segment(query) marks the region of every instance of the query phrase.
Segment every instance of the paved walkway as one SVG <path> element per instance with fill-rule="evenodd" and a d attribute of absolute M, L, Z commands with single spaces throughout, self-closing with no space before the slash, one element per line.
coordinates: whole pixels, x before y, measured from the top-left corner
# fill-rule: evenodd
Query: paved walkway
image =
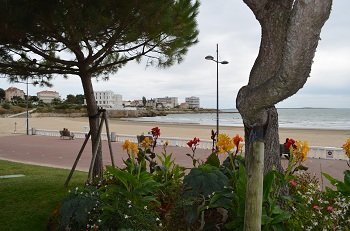
<path fill-rule="evenodd" d="M 15 135 L 17 136 L 8 136 L 0 137 L 0 159 L 1 159 L 25 163 L 71 169 L 71 168 L 80 149 L 83 143 L 84 139 L 66 140 L 60 139 L 59 137 L 37 136 Z M 343 172 L 349 168 L 346 163 L 346 161 L 340 160 L 308 159 L 305 163 L 311 173 L 314 173 L 321 181 L 321 171 L 329 174 L 338 179 L 343 179 Z M 191 167 L 192 163 L 191 159 L 185 154 L 191 152 L 190 148 L 172 147 L 167 147 L 167 153 L 173 153 L 176 163 L 186 167 Z M 89 167 L 91 159 L 91 145 L 89 141 L 84 151 L 78 164 L 77 169 L 87 171 Z M 117 165 L 121 166 L 123 165 L 122 158 L 126 159 L 126 153 L 122 150 L 121 143 L 114 142 L 112 143 L 113 155 Z M 111 165 L 109 151 L 107 142 L 103 141 L 103 159 L 105 165 Z M 204 159 L 210 154 L 210 150 L 197 149 L 196 156 Z M 161 153 L 161 147 L 157 147 L 156 153 Z M 324 185 L 329 185 L 326 179 L 324 179 Z M 5 175 L 7 174 L 0 171 L 0 175 Z M 283 164 L 286 164 L 286 160 L 283 160 Z"/>

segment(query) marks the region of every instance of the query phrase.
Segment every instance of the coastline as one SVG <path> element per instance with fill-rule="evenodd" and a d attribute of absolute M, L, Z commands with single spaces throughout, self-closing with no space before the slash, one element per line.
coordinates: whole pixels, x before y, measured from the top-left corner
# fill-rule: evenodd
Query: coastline
<path fill-rule="evenodd" d="M 216 125 L 201 125 L 194 122 L 188 123 L 174 123 L 168 122 L 164 123 L 145 121 L 137 121 L 111 118 L 109 121 L 110 131 L 120 134 L 138 135 L 144 133 L 146 134 L 152 128 L 158 126 L 161 130 L 161 136 L 166 137 L 179 137 L 192 139 L 194 137 L 198 137 L 201 139 L 210 139 L 211 131 L 216 129 Z M 337 147 L 341 147 L 345 140 L 350 137 L 350 130 L 325 129 L 285 128 L 279 128 L 280 143 L 284 143 L 285 138 L 292 138 L 296 140 L 304 140 L 308 141 L 310 146 Z M 53 130 L 60 130 L 63 128 L 67 128 L 72 131 L 87 131 L 89 126 L 87 117 L 78 117 L 74 118 L 66 117 L 42 117 L 38 118 L 29 118 L 29 127 Z M 19 134 L 25 134 L 25 118 L 0 118 L 0 136 L 9 136 Z M 238 134 L 242 136 L 244 135 L 243 127 L 231 126 L 220 126 L 220 133 L 225 133 L 231 136 Z M 14 132 L 15 124 L 16 122 L 16 133 Z"/>

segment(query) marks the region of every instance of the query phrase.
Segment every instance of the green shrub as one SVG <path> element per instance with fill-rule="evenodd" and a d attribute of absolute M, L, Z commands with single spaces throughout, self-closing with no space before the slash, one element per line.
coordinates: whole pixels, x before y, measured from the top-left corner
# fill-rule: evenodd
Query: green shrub
<path fill-rule="evenodd" d="M 5 102 L 3 104 L 2 102 L 2 107 L 5 109 L 9 110 L 11 107 L 11 105 L 9 103 Z"/>

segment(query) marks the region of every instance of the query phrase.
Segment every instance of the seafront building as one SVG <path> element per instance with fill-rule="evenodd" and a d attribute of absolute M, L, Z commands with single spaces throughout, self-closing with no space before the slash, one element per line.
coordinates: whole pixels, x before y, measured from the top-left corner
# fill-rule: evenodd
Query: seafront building
<path fill-rule="evenodd" d="M 193 109 L 200 108 L 200 99 L 199 97 L 191 96 L 192 97 L 187 97 L 185 98 L 185 102 L 187 103 L 189 108 Z"/>
<path fill-rule="evenodd" d="M 5 91 L 5 100 L 11 101 L 13 98 L 14 97 L 18 97 L 22 99 L 25 99 L 25 95 L 24 91 L 19 89 L 15 87 L 10 87 L 6 90 Z"/>
<path fill-rule="evenodd" d="M 40 100 L 45 103 L 50 103 L 55 99 L 60 99 L 59 93 L 55 91 L 51 91 L 45 90 L 43 91 L 41 91 L 37 92 L 37 96 L 39 99 Z"/>
<path fill-rule="evenodd" d="M 118 94 L 116 94 L 112 91 L 95 91 L 94 93 L 95 99 L 97 103 L 97 106 L 107 109 L 123 109 L 123 104 L 122 95 Z M 86 105 L 86 100 L 85 103 Z"/>
<path fill-rule="evenodd" d="M 167 97 L 159 98 L 155 98 L 155 100 L 157 107 L 162 106 L 160 107 L 167 108 L 174 108 L 178 106 L 178 97 L 171 97 L 165 96 Z"/>

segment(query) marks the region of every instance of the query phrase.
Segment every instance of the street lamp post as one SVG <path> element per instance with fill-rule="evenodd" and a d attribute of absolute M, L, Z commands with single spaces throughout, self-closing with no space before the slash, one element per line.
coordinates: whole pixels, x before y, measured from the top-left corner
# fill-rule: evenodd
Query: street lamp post
<path fill-rule="evenodd" d="M 15 81 L 15 83 L 21 83 L 26 84 L 26 134 L 29 135 L 29 93 L 28 89 L 29 89 L 28 85 L 31 84 L 35 85 L 39 83 L 36 81 L 32 82 L 28 82 L 29 78 L 27 77 L 26 76 L 26 80 L 25 82 L 23 81 Z"/>
<path fill-rule="evenodd" d="M 216 62 L 217 71 L 216 86 L 216 107 L 217 105 L 216 110 L 216 135 L 217 139 L 215 140 L 218 140 L 219 130 L 219 63 L 222 64 L 228 64 L 228 61 L 219 61 L 219 55 L 218 48 L 218 44 L 216 44 L 216 59 L 215 61 L 214 57 L 209 55 L 205 57 L 206 60 L 210 60 Z"/>
<path fill-rule="evenodd" d="M 26 79 L 26 96 L 27 94 L 26 99 L 26 134 L 29 135 L 29 113 L 28 111 L 29 107 L 28 103 L 29 105 L 29 101 L 28 86 L 28 76 Z"/>

